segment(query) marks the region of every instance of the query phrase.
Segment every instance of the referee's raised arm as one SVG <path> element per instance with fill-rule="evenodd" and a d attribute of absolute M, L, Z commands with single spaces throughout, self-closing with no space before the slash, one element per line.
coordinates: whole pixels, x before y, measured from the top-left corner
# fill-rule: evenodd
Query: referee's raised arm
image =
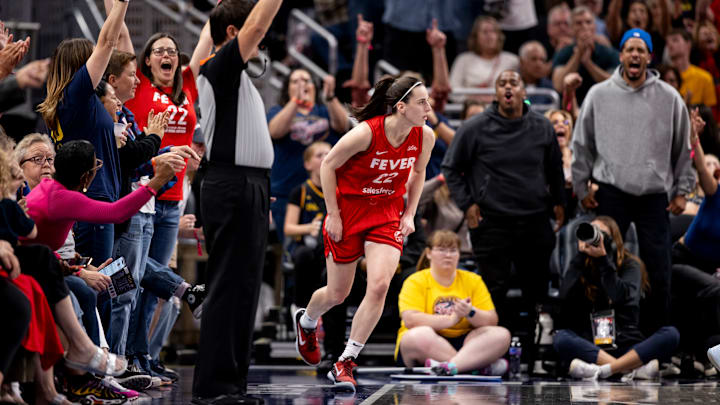
<path fill-rule="evenodd" d="M 240 30 L 237 34 L 239 49 L 245 63 L 246 62 L 257 55 L 258 46 L 267 32 L 282 3 L 282 0 L 260 0 L 255 6 Z"/>
<path fill-rule="evenodd" d="M 264 37 L 281 5 L 280 0 L 224 0 L 210 14 L 210 32 L 216 52 L 201 65 L 197 79 L 199 103 L 202 107 L 201 127 L 206 139 L 206 151 L 203 166 L 204 176 L 201 182 L 201 209 L 208 252 L 207 297 L 204 303 L 200 335 L 200 343 L 193 384 L 193 404 L 240 403 L 261 403 L 258 399 L 246 396 L 248 368 L 251 358 L 252 337 L 269 230 L 270 188 L 270 171 L 275 157 L 262 98 L 246 71 L 248 61 L 259 54 L 258 46 Z"/>

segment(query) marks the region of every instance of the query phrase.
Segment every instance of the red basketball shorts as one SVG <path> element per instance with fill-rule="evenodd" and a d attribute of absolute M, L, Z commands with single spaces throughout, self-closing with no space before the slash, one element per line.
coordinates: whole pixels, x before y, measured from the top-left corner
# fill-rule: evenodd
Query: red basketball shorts
<path fill-rule="evenodd" d="M 326 259 L 330 253 L 336 263 L 350 263 L 364 255 L 364 242 L 374 242 L 393 246 L 402 253 L 404 238 L 400 230 L 400 219 L 404 210 L 404 202 L 402 198 L 385 199 L 347 198 L 339 197 L 338 202 L 343 228 L 342 238 L 338 243 L 331 240 L 323 225 L 324 252 Z"/>

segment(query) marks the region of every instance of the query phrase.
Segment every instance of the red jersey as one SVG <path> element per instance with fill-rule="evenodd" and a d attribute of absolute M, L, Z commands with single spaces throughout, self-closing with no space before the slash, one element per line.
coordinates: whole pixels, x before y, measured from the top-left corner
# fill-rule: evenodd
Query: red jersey
<path fill-rule="evenodd" d="M 142 131 L 147 125 L 148 114 L 152 108 L 155 114 L 170 111 L 168 127 L 161 142 L 161 148 L 171 145 L 175 146 L 190 145 L 197 122 L 197 117 L 193 105 L 198 97 L 195 79 L 189 67 L 182 71 L 183 85 L 183 91 L 186 97 L 182 105 L 177 106 L 171 101 L 172 87 L 155 87 L 150 80 L 138 70 L 137 75 L 140 81 L 134 98 L 125 103 L 125 106 L 133 112 L 138 126 Z M 158 197 L 159 200 L 174 201 L 181 201 L 183 197 L 183 181 L 185 173 L 185 169 L 176 174 L 178 181 L 174 186 Z"/>
<path fill-rule="evenodd" d="M 372 134 L 372 140 L 368 149 L 351 157 L 345 164 L 336 170 L 338 195 L 343 196 L 390 199 L 391 198 L 401 198 L 404 194 L 410 173 L 422 150 L 423 127 L 412 127 L 406 141 L 396 148 L 391 145 L 386 136 L 384 128 L 384 120 L 386 116 L 377 116 L 365 121 L 370 126 Z"/>

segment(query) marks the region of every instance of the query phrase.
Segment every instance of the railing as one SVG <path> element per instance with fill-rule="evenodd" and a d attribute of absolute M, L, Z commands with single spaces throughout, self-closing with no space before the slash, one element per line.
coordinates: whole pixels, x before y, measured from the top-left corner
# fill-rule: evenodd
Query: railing
<path fill-rule="evenodd" d="M 191 9 L 183 5 L 180 9 L 184 13 L 177 13 L 161 2 L 157 0 L 145 0 L 146 3 L 156 10 L 165 15 L 176 23 L 179 24 L 193 34 L 199 36 L 203 27 L 199 27 L 188 20 L 186 11 Z"/>
<path fill-rule="evenodd" d="M 458 101 L 465 96 L 487 96 L 493 99 L 496 93 L 495 88 L 455 88 L 449 96 L 450 101 L 445 105 L 445 114 L 459 117 L 463 108 L 463 103 Z M 547 104 L 539 103 L 531 104 L 530 108 L 534 111 L 543 112 L 555 108 L 559 108 L 560 104 L 560 98 L 556 91 L 552 89 L 540 88 L 526 89 L 526 94 L 528 97 L 533 96 L 545 96 L 550 98 L 552 102 Z M 451 126 L 456 128 L 460 126 L 463 120 L 458 119 L 450 119 Z"/>
<path fill-rule="evenodd" d="M 392 76 L 396 76 L 400 73 L 399 69 L 385 60 L 380 60 L 375 64 L 374 75 L 374 82 L 377 83 L 383 75 L 388 74 Z"/>
<path fill-rule="evenodd" d="M 95 37 L 89 27 L 85 18 L 81 12 L 79 8 L 75 7 L 72 12 L 74 18 L 78 26 L 81 31 L 84 38 L 93 42 L 95 42 Z"/>
<path fill-rule="evenodd" d="M 309 29 L 320 36 L 328 42 L 328 72 L 324 70 L 303 54 L 295 49 L 291 41 L 288 41 L 288 45 L 287 50 L 289 55 L 296 59 L 301 65 L 322 79 L 329 74 L 335 76 L 337 72 L 338 60 L 338 48 L 337 39 L 328 31 L 318 23 L 298 9 L 292 9 L 290 13 L 289 20 L 296 19 L 301 23 L 305 24 Z"/>

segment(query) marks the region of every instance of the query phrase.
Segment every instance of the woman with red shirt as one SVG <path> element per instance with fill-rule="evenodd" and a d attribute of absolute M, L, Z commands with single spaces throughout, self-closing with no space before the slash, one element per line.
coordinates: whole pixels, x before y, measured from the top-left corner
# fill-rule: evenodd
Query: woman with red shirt
<path fill-rule="evenodd" d="M 353 115 L 362 123 L 346 134 L 332 149 L 323 162 L 321 168 L 322 190 L 337 190 L 324 193 L 327 210 L 324 228 L 324 241 L 328 281 L 328 285 L 315 291 L 306 309 L 300 309 L 295 313 L 296 347 L 302 359 L 308 364 L 316 365 L 321 361 L 315 329 L 319 318 L 332 307 L 344 301 L 352 286 L 357 263 L 363 254 L 367 261 L 367 291 L 354 317 L 347 347 L 327 376 L 338 385 L 354 389 L 356 385 L 353 375 L 354 361 L 380 318 L 389 284 L 398 265 L 405 237 L 414 232 L 414 218 L 424 181 L 425 171 L 435 140 L 434 132 L 424 124 L 431 109 L 427 90 L 422 83 L 411 77 L 390 78 L 379 81 L 368 104 Z M 403 199 L 407 188 L 407 204 Z"/>

